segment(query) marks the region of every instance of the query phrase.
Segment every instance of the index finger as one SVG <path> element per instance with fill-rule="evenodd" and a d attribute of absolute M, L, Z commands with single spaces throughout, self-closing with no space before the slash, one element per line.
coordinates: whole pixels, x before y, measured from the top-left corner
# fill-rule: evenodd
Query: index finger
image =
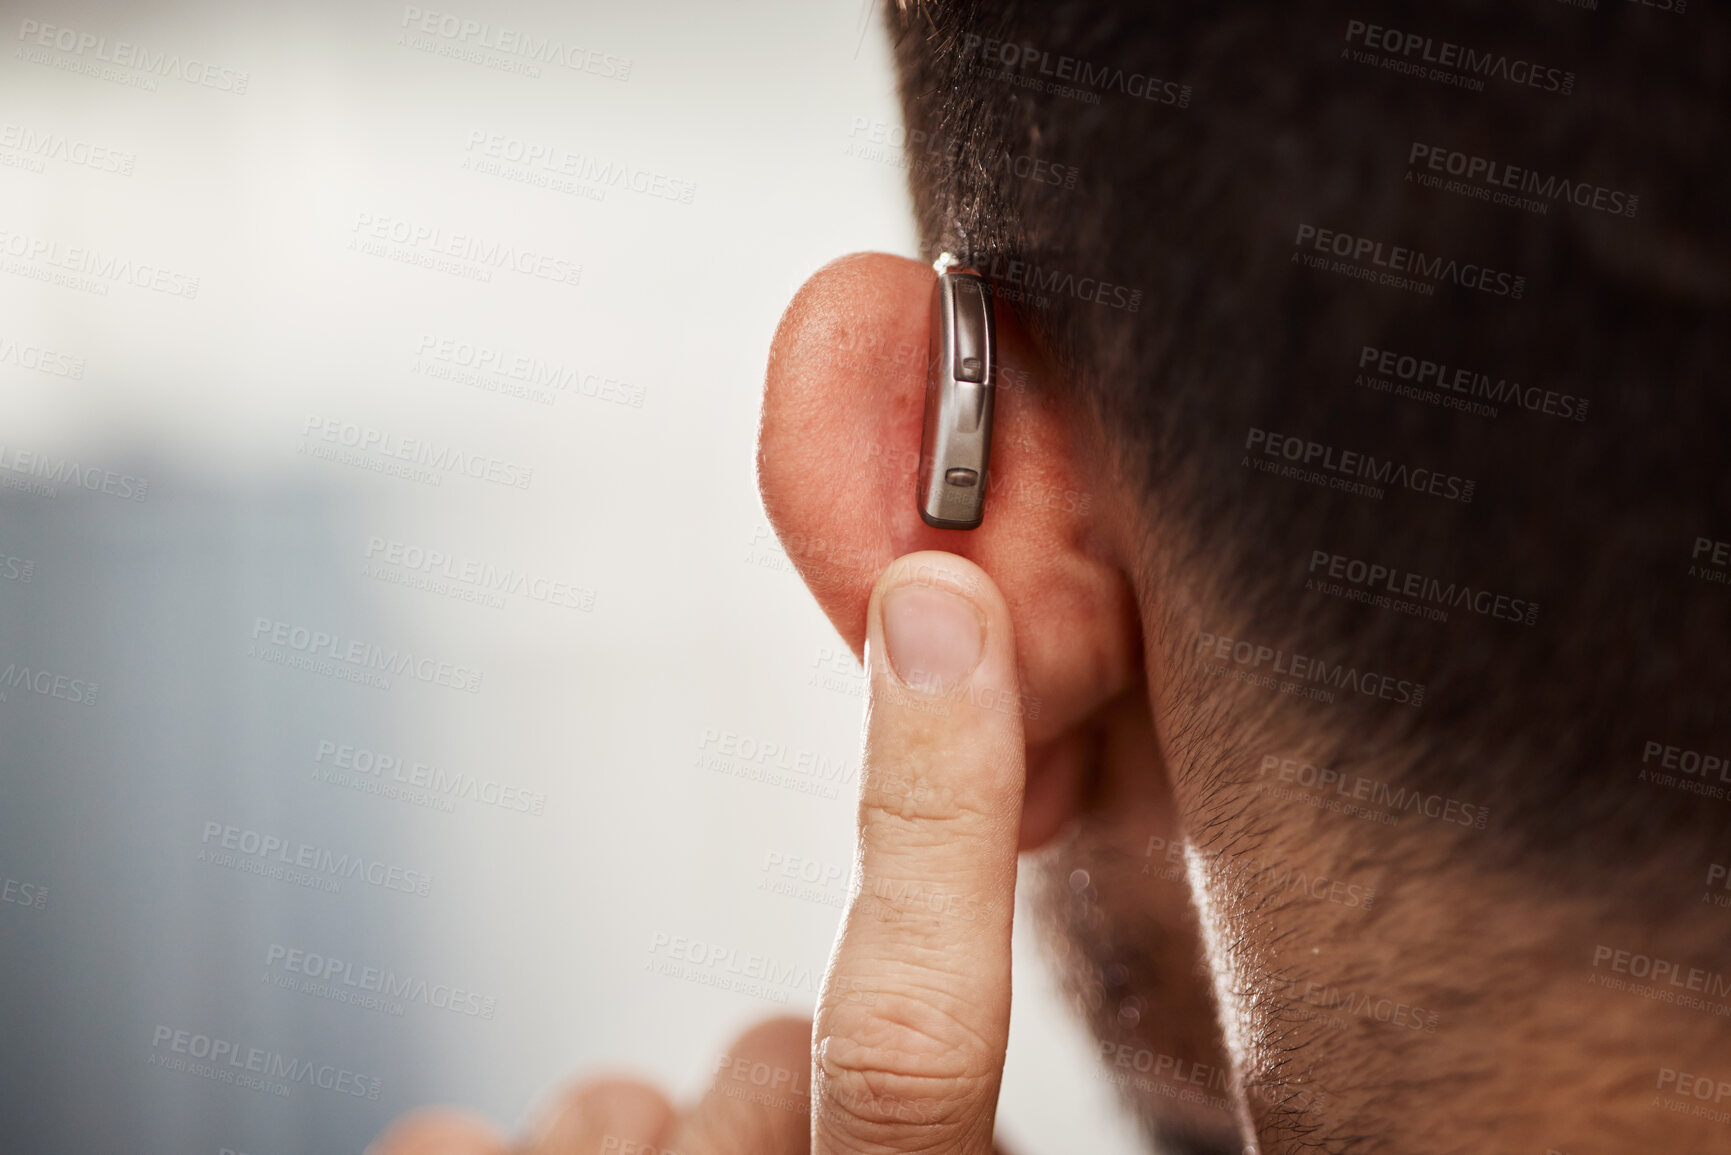
<path fill-rule="evenodd" d="M 870 685 L 853 888 L 813 1022 L 812 1148 L 815 1155 L 873 1151 L 988 1153 L 1008 1031 L 1010 1000 L 1010 943 L 1025 762 L 1014 640 L 1005 601 L 982 569 L 955 555 L 923 551 L 898 560 L 877 580 L 868 609 L 866 661 Z"/>

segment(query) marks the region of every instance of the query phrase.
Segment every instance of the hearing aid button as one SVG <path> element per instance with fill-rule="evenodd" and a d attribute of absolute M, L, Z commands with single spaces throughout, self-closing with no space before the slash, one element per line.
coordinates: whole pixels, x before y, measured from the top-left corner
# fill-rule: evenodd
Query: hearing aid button
<path fill-rule="evenodd" d="M 945 482 L 951 485 L 961 487 L 973 487 L 977 483 L 978 475 L 975 470 L 964 468 L 951 468 L 945 472 Z"/>
<path fill-rule="evenodd" d="M 957 380 L 983 384 L 986 380 L 986 303 L 980 284 L 970 279 L 960 278 L 954 285 L 954 358 Z"/>

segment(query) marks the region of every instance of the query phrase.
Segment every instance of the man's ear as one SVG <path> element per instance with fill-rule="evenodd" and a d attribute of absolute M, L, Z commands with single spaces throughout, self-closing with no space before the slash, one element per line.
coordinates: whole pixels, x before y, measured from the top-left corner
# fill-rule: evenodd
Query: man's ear
<path fill-rule="evenodd" d="M 825 266 L 800 289 L 778 327 L 770 354 L 758 452 L 758 481 L 768 516 L 791 560 L 857 658 L 862 652 L 869 595 L 877 575 L 896 558 L 917 550 L 941 550 L 968 557 L 990 573 L 1007 599 L 1014 622 L 1030 765 L 1023 826 L 1023 849 L 1043 843 L 1059 830 L 1078 804 L 1099 738 L 1097 724 L 1107 703 L 1140 687 L 1141 630 L 1118 543 L 1097 530 L 1100 514 L 1121 495 L 1105 491 L 1108 476 L 1079 415 L 1062 408 L 1053 369 L 1039 358 L 1010 308 L 996 305 L 999 370 L 984 522 L 972 531 L 933 529 L 920 518 L 915 495 L 923 422 L 932 267 L 884 254 L 855 254 Z"/>

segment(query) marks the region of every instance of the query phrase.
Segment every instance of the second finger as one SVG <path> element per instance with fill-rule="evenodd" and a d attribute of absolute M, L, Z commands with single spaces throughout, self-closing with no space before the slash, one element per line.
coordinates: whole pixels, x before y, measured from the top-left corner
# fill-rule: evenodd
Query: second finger
<path fill-rule="evenodd" d="M 679 1121 L 665 1145 L 666 1155 L 806 1155 L 809 1149 L 809 1079 L 812 1024 L 806 1019 L 778 1018 L 757 1025 L 734 1042 L 720 1058 L 710 1087 L 696 1108 Z"/>
<path fill-rule="evenodd" d="M 651 1155 L 673 1124 L 673 1110 L 665 1097 L 652 1086 L 630 1079 L 610 1078 L 590 1081 L 571 1087 L 556 1098 L 526 1144 L 518 1149 L 525 1155 L 619 1155 L 628 1151 L 636 1155 Z"/>

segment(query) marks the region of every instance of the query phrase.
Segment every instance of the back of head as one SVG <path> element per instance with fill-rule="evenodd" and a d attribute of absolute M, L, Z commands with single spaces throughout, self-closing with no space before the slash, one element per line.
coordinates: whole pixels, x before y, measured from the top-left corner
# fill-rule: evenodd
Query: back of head
<path fill-rule="evenodd" d="M 1069 402 L 1105 431 L 1121 473 L 1143 496 L 1142 612 L 1165 714 L 1156 718 L 1171 777 L 1195 783 L 1184 825 L 1196 853 L 1322 854 L 1393 884 L 1375 917 L 1346 929 L 1314 930 L 1262 907 L 1240 909 L 1192 863 L 1227 1033 L 1242 1078 L 1271 1085 L 1309 1070 L 1356 1090 L 1359 1113 L 1338 1132 L 1292 1113 L 1283 1135 L 1314 1134 L 1316 1150 L 1358 1150 L 1342 1134 L 1378 1135 L 1368 1102 L 1393 1111 L 1426 1075 L 1497 1112 L 1519 1091 L 1499 1073 L 1532 1039 L 1487 1058 L 1485 1039 L 1577 1013 L 1618 954 L 1650 956 L 1724 984 L 1725 911 L 1702 911 L 1702 879 L 1731 836 L 1731 646 L 1731 453 L 1731 243 L 1727 222 L 1731 13 L 1681 0 L 1366 5 L 1303 0 L 1227 5 L 1069 0 L 1000 4 L 907 0 L 889 16 L 908 125 L 915 205 L 924 249 L 966 254 L 1064 372 Z M 1264 996 L 1298 965 L 1274 941 L 1339 955 L 1360 986 L 1409 989 L 1457 1025 L 1457 1046 L 1435 1044 L 1411 1070 L 1393 1064 L 1408 1045 L 1338 1046 Z M 1723 1020 L 1616 996 L 1596 1027 L 1606 1053 L 1690 1056 L 1724 1043 Z M 1652 1083 L 1604 1073 L 1576 1045 L 1559 1078 L 1635 1096 Z M 1408 813 L 1396 829 L 1338 816 L 1369 797 Z M 1440 956 L 1393 978 L 1378 965 L 1420 954 L 1430 933 Z"/>
<path fill-rule="evenodd" d="M 962 2 L 892 14 L 911 139 L 928 142 L 912 173 L 924 246 L 967 252 L 1065 365 L 1074 390 L 1120 445 L 1168 551 L 1146 563 L 1193 593 L 1168 628 L 1193 639 L 1174 675 L 1191 678 L 1224 639 L 1317 659 L 1423 686 L 1416 707 L 1347 685 L 1332 704 L 1290 695 L 1261 720 L 1270 733 L 1327 731 L 1342 766 L 1369 762 L 1483 798 L 1510 839 L 1498 854 L 1621 874 L 1656 841 L 1725 833 L 1731 809 L 1636 781 L 1650 744 L 1718 750 L 1720 706 L 1731 697 L 1731 591 L 1719 584 L 1731 522 L 1727 197 L 1728 18 L 1703 6 L 1677 15 L 1630 3 L 1404 6 L 1374 16 L 1360 6 L 1305 1 L 1231 6 L 1086 2 L 987 5 Z"/>

